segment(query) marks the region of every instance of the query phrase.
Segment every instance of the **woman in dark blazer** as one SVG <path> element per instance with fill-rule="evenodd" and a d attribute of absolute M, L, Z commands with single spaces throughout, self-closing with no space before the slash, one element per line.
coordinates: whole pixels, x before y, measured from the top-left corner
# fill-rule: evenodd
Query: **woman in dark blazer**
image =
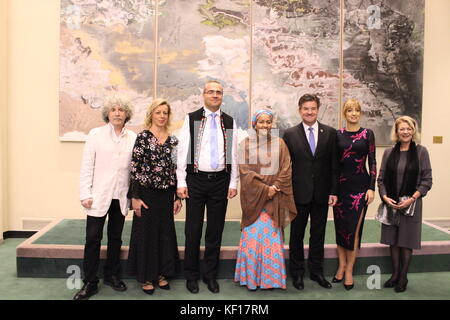
<path fill-rule="evenodd" d="M 381 237 L 381 243 L 390 246 L 392 265 L 392 276 L 383 286 L 387 288 L 395 287 L 395 292 L 402 292 L 406 290 L 408 281 L 407 274 L 411 259 L 413 249 L 421 249 L 422 207 L 422 199 L 432 187 L 432 171 L 428 151 L 424 146 L 415 144 L 419 136 L 417 122 L 408 116 L 403 116 L 397 119 L 391 133 L 392 140 L 396 142 L 395 146 L 385 149 L 378 179 L 379 192 L 382 199 L 387 205 L 399 211 L 400 221 L 398 226 L 382 224 Z M 409 207 L 415 205 L 413 216 L 407 216 L 403 214 Z"/>

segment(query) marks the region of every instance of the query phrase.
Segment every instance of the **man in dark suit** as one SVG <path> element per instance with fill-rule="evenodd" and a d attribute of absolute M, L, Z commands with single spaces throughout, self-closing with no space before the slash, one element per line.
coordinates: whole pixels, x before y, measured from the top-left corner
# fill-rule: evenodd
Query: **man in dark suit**
<path fill-rule="evenodd" d="M 316 95 L 305 94 L 299 100 L 299 113 L 302 119 L 301 123 L 286 130 L 283 138 L 288 147 L 292 161 L 292 173 L 294 197 L 298 214 L 291 224 L 290 241 L 289 245 L 290 251 L 290 271 L 293 278 L 293 286 L 299 290 L 304 288 L 303 278 L 304 274 L 304 255 L 303 240 L 309 216 L 311 221 L 309 245 L 308 266 L 311 280 L 315 281 L 324 288 L 331 288 L 331 284 L 323 277 L 324 240 L 327 220 L 328 206 L 334 206 L 337 202 L 338 172 L 338 165 L 336 141 L 336 130 L 317 121 L 320 104 L 320 100 Z"/>

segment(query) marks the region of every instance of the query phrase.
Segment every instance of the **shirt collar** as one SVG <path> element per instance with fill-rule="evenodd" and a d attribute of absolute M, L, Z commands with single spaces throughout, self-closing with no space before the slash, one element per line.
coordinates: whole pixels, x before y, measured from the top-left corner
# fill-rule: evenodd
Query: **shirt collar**
<path fill-rule="evenodd" d="M 316 133 L 318 132 L 319 124 L 317 120 L 312 126 L 314 128 L 314 132 Z M 303 122 L 302 122 L 305 130 L 307 133 L 310 126 L 307 125 Z"/>
<path fill-rule="evenodd" d="M 112 136 L 113 137 L 120 138 L 126 134 L 125 127 L 125 126 L 123 127 L 119 136 L 117 136 L 115 132 L 114 127 L 111 123 L 108 123 L 108 125 L 110 129 L 110 133 Z"/>
<path fill-rule="evenodd" d="M 209 108 L 204 107 L 205 115 L 205 117 L 208 117 L 209 115 L 213 113 L 213 112 L 208 109 Z M 220 107 L 215 113 L 220 116 L 221 112 L 221 111 Z"/>

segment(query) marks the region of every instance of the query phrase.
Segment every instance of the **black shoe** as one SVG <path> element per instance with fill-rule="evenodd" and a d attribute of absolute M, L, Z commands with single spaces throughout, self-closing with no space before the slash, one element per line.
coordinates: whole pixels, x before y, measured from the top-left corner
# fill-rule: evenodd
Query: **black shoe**
<path fill-rule="evenodd" d="M 406 291 L 407 287 L 408 280 L 407 279 L 403 281 L 398 281 L 398 283 L 395 287 L 395 292 L 400 293 Z"/>
<path fill-rule="evenodd" d="M 334 276 L 331 282 L 334 283 L 339 283 L 343 281 L 343 277 L 342 279 L 338 279 L 335 277 Z"/>
<path fill-rule="evenodd" d="M 159 279 L 158 283 L 158 287 L 161 289 L 166 290 L 170 290 L 170 285 L 168 281 L 163 277 Z M 159 285 L 161 284 L 159 283 L 163 281 L 165 281 L 168 283 L 164 285 Z"/>
<path fill-rule="evenodd" d="M 384 283 L 384 287 L 387 288 L 392 288 L 396 286 L 399 281 L 398 279 L 393 279 L 392 277 Z"/>
<path fill-rule="evenodd" d="M 324 288 L 329 289 L 333 288 L 332 287 L 332 285 L 325 279 L 323 275 L 310 274 L 310 278 L 311 280 L 316 282 L 321 286 Z"/>
<path fill-rule="evenodd" d="M 149 284 L 152 284 L 150 283 L 146 283 L 142 288 L 143 292 L 149 295 L 152 295 L 154 293 L 155 289 L 154 287 L 151 289 L 144 289 L 143 287 Z"/>
<path fill-rule="evenodd" d="M 112 276 L 104 279 L 104 284 L 107 285 L 111 286 L 113 290 L 120 291 L 122 292 L 127 290 L 127 288 L 124 282 L 117 277 L 116 276 Z"/>
<path fill-rule="evenodd" d="M 303 276 L 299 276 L 299 277 L 293 280 L 293 286 L 298 290 L 303 290 L 304 288 Z"/>
<path fill-rule="evenodd" d="M 170 286 L 168 282 L 167 284 L 162 286 L 158 284 L 158 287 L 161 289 L 166 290 L 170 290 Z"/>
<path fill-rule="evenodd" d="M 208 285 L 207 286 L 210 292 L 215 293 L 219 293 L 220 290 L 219 285 L 215 279 L 212 279 L 208 280 L 204 279 L 203 282 Z"/>
<path fill-rule="evenodd" d="M 73 300 L 86 300 L 90 297 L 98 293 L 98 287 L 97 282 L 88 282 L 84 284 L 82 288 L 73 298 Z"/>
<path fill-rule="evenodd" d="M 199 292 L 198 281 L 196 280 L 187 280 L 186 284 L 186 288 L 192 293 L 195 294 Z"/>
<path fill-rule="evenodd" d="M 348 291 L 352 289 L 353 289 L 354 285 L 355 284 L 346 285 L 344 282 L 344 288 Z"/>

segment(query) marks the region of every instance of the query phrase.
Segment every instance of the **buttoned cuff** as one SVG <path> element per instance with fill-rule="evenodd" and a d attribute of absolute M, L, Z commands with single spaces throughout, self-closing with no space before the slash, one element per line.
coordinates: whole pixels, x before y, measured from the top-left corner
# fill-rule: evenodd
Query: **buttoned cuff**
<path fill-rule="evenodd" d="M 237 182 L 235 181 L 230 181 L 229 188 L 230 189 L 236 189 L 237 191 Z"/>
<path fill-rule="evenodd" d="M 177 188 L 180 188 L 187 187 L 187 185 L 186 180 L 178 180 L 177 183 Z"/>

